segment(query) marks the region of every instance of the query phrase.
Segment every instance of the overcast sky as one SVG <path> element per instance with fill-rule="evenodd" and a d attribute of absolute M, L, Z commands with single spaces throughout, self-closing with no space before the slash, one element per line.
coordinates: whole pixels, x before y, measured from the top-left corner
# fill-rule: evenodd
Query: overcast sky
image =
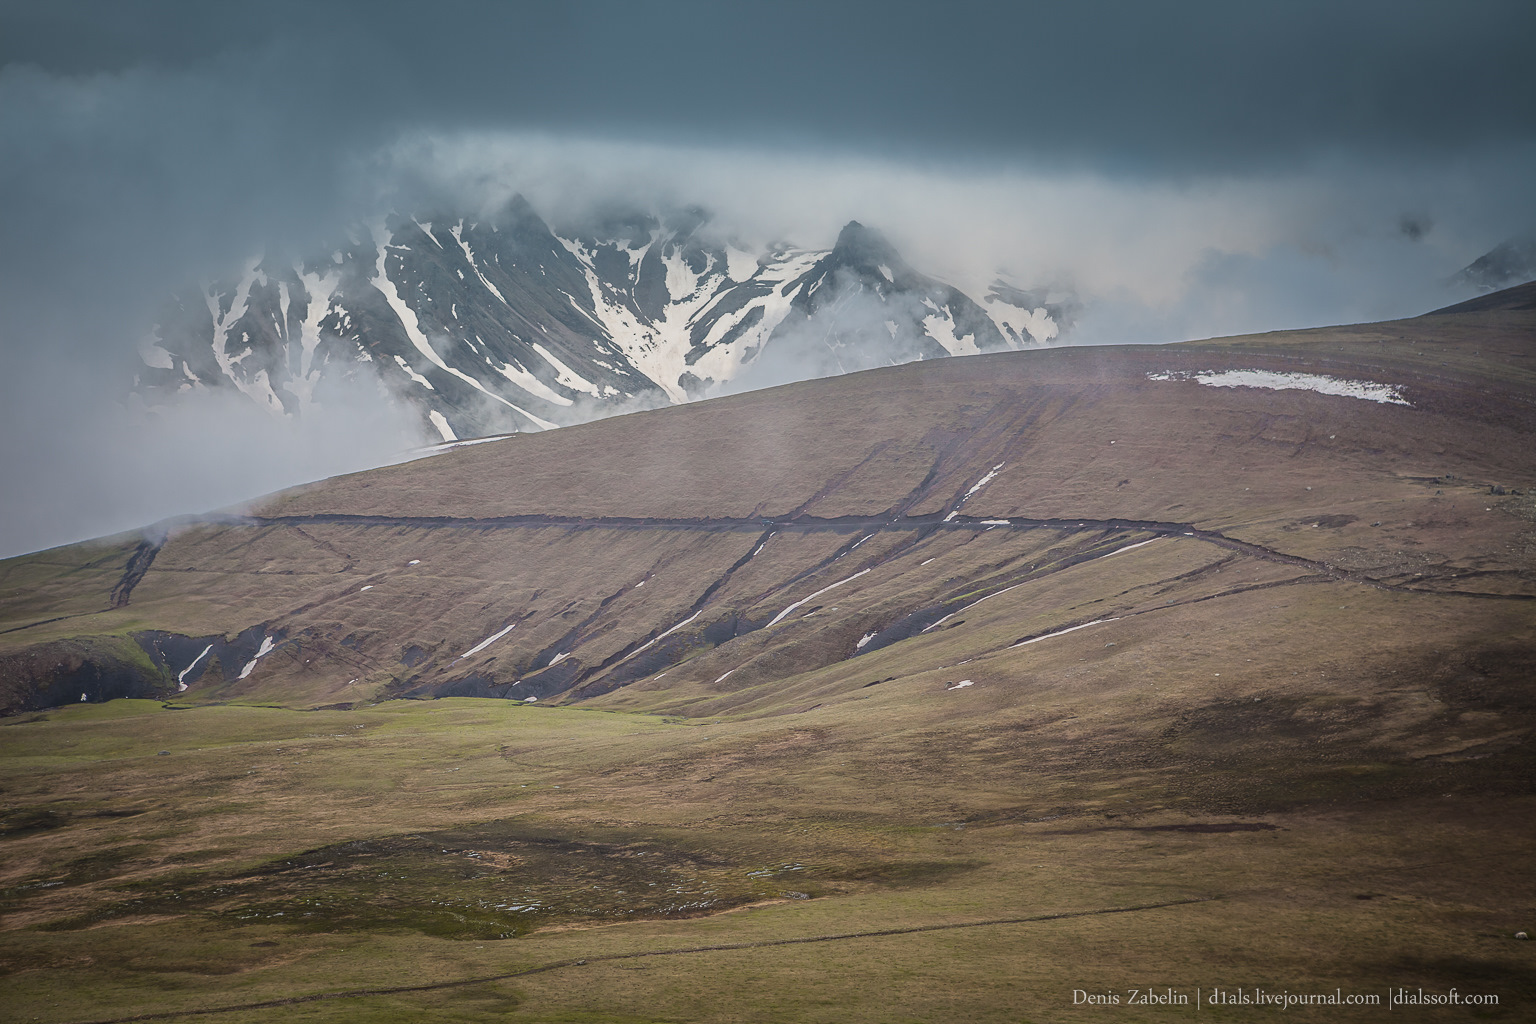
<path fill-rule="evenodd" d="M 217 276 L 258 249 L 304 251 L 383 205 L 449 197 L 476 202 L 516 189 L 550 212 L 608 198 L 705 202 L 733 230 L 825 243 L 852 216 L 884 228 L 915 266 L 970 288 L 1000 267 L 1029 283 L 1068 282 L 1092 302 L 1077 341 L 1141 341 L 1419 313 L 1439 303 L 1444 278 L 1503 238 L 1536 225 L 1536 5 L 1529 3 L 988 3 L 932 2 L 626 3 L 0 2 L 0 429 L 0 556 L 136 525 L 168 514 L 223 505 L 291 482 L 381 460 L 411 436 L 361 394 L 325 422 L 275 425 L 214 404 L 149 421 L 120 405 L 135 347 L 160 296 L 185 280 Z"/>

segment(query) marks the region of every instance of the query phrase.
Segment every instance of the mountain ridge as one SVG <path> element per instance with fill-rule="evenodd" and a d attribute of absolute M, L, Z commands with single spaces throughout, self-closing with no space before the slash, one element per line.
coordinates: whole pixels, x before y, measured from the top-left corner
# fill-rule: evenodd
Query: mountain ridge
<path fill-rule="evenodd" d="M 442 440 L 549 428 L 633 408 L 679 403 L 751 383 L 765 360 L 785 368 L 823 360 L 827 372 L 1037 344 L 1056 331 L 1049 309 L 1018 307 L 1028 293 L 989 294 L 986 308 L 954 288 L 914 271 L 882 236 L 853 221 L 830 250 L 807 250 L 779 242 L 756 254 L 703 236 L 709 215 L 697 206 L 658 215 L 622 210 L 556 231 L 520 195 L 486 218 L 392 214 L 355 232 L 327 256 L 289 264 L 266 258 L 251 261 L 238 277 L 175 294 L 143 347 L 136 388 L 153 401 L 189 389 L 234 388 L 276 414 L 298 415 L 338 380 L 372 382 L 407 402 Z"/>

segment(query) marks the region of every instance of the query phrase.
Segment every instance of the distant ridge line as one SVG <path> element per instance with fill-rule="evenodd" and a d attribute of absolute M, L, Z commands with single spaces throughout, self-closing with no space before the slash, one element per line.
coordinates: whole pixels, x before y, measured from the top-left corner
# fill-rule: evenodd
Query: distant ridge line
<path fill-rule="evenodd" d="M 1431 311 L 1426 316 L 1478 312 L 1536 310 L 1536 280 L 1503 289 Z"/>

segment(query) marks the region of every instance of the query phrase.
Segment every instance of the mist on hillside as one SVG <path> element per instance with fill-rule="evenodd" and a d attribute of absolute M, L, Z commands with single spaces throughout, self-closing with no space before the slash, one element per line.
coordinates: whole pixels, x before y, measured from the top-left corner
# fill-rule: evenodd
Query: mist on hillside
<path fill-rule="evenodd" d="M 1051 344 L 1139 343 L 1415 315 L 1468 294 L 1453 274 L 1536 219 L 1536 138 L 1521 130 L 1520 67 L 1500 40 L 1520 34 L 1464 28 L 1496 51 L 1431 77 L 1437 88 L 1479 89 L 1478 108 L 1420 97 L 1421 52 L 1440 54 L 1464 26 L 1428 16 L 1391 30 L 1396 56 L 1351 65 L 1375 96 L 1368 125 L 1326 96 L 1292 92 L 1290 26 L 1259 34 L 1253 84 L 1270 105 L 1265 133 L 1205 86 L 1089 79 L 1078 65 L 1112 73 L 1107 41 L 1087 44 L 1072 13 L 1032 12 L 1029 27 L 1075 43 L 1008 72 L 1059 91 L 1018 105 L 984 60 L 968 59 L 941 81 L 973 84 L 976 111 L 933 93 L 933 79 L 886 81 L 889 97 L 874 104 L 866 80 L 827 78 L 839 65 L 807 56 L 825 43 L 859 68 L 861 22 L 829 14 L 825 40 L 799 39 L 806 53 L 770 47 L 776 28 L 657 6 L 644 26 L 619 9 L 590 25 L 561 13 L 452 6 L 429 25 L 382 4 L 366 19 L 339 9 L 287 21 L 150 4 L 135 15 L 64 3 L 57 23 L 33 11 L 0 43 L 0 337 L 5 443 L 0 556 L 132 528 L 164 516 L 219 507 L 325 474 L 374 466 L 423 441 L 411 412 L 377 389 L 341 388 L 300 420 L 278 421 L 234 394 L 199 395 L 148 411 L 128 398 L 139 349 L 170 290 L 227 275 L 260 253 L 302 260 L 391 210 L 488 211 L 520 193 L 552 224 L 577 223 L 611 209 L 660 211 L 698 204 L 711 215 L 705 231 L 750 249 L 777 240 L 828 247 L 850 219 L 881 230 L 913 266 L 981 301 L 995 282 L 1072 296 L 1078 313 Z M 647 32 L 703 33 L 714 23 L 735 41 L 731 66 L 754 67 L 736 94 L 696 82 L 688 104 L 663 102 L 642 84 L 631 118 L 614 118 L 613 103 L 634 78 L 621 60 Z M 867 352 L 827 353 L 809 341 L 768 355 L 747 381 L 766 385 L 874 364 Z M 973 24 L 962 16 L 940 29 L 893 7 L 887 25 L 914 54 L 934 36 Z M 521 48 L 503 59 L 420 61 L 419 53 L 480 52 L 503 29 Z M 1124 32 L 1164 31 L 1198 58 L 1225 51 L 1203 33 L 1128 24 Z M 1375 54 L 1381 26 L 1347 19 L 1337 31 Z M 984 48 L 1003 35 L 990 23 L 966 37 Z M 698 50 L 693 58 L 724 72 L 720 56 Z M 1318 57 L 1313 78 L 1335 73 Z"/>

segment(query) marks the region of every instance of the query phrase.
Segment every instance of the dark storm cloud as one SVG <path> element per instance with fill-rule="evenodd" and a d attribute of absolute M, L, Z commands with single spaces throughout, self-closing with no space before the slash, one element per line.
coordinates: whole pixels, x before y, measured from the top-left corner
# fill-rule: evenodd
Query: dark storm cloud
<path fill-rule="evenodd" d="M 1322 150 L 1431 151 L 1531 136 L 1536 132 L 1536 83 L 1528 48 L 1536 33 L 1536 7 L 1524 2 L 1088 2 L 1069 4 L 929 2 L 723 4 L 715 2 L 441 3 L 54 3 L 10 6 L 0 38 L 0 57 L 73 74 L 120 70 L 143 63 L 182 68 L 275 43 L 304 44 L 321 63 L 302 73 L 344 117 L 401 118 L 711 140 L 829 143 L 963 161 L 980 154 L 1156 167 L 1242 166 Z M 344 67 L 353 88 L 317 73 L 323 65 Z"/>
<path fill-rule="evenodd" d="M 669 190 L 764 232 L 795 231 L 813 245 L 853 217 L 884 227 L 915 261 L 978 294 L 1004 261 L 1027 276 L 1056 275 L 1110 298 L 1081 328 L 1081 340 L 1168 340 L 1191 333 L 1403 312 L 1403 297 L 1483 251 L 1531 219 L 1530 176 L 1536 144 L 1536 75 L 1526 53 L 1536 22 L 1530 3 L 1183 4 L 448 2 L 0 2 L 0 551 L 0 555 L 241 499 L 260 489 L 379 460 L 411 438 L 378 422 L 378 395 L 342 394 L 308 425 L 270 425 L 215 397 L 149 420 L 121 403 L 140 341 L 164 292 L 189 280 L 221 277 L 256 251 L 307 254 L 381 208 L 444 195 L 475 199 L 520 187 L 551 205 Z M 1344 169 L 1319 186 L 1316 167 Z"/>

